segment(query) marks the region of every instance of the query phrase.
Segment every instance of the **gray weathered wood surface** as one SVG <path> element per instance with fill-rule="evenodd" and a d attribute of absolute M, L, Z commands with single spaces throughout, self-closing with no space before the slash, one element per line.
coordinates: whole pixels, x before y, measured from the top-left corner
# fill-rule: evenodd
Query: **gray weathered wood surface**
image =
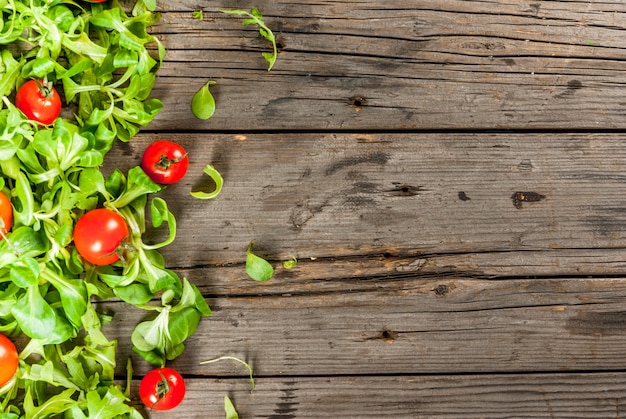
<path fill-rule="evenodd" d="M 130 144 L 118 144 L 108 157 L 107 168 L 135 165 L 145 146 L 157 138 L 169 138 L 186 146 L 192 159 L 188 177 L 162 194 L 178 217 L 178 238 L 164 253 L 169 266 L 196 283 L 215 312 L 203 322 L 182 356 L 171 364 L 188 376 L 189 394 L 175 418 L 223 417 L 222 396 L 230 395 L 242 418 L 357 417 L 533 418 L 548 417 L 596 418 L 623 417 L 626 403 L 626 251 L 626 72 L 626 3 L 615 0 L 602 2 L 546 1 L 541 2 L 370 0 L 274 1 L 265 3 L 179 0 L 159 3 L 163 20 L 153 28 L 169 51 L 154 93 L 166 103 L 163 113 Z M 269 47 L 253 27 L 242 27 L 240 19 L 219 13 L 219 9 L 259 7 L 278 37 L 281 54 L 270 73 L 260 53 Z M 113 301 L 101 308 L 116 314 L 107 332 L 118 339 L 123 356 L 130 355 L 129 333 L 141 314 Z M 277 265 L 275 278 L 263 285 L 247 279 L 244 268 L 246 246 L 255 239 L 255 251 Z M 208 80 L 216 80 L 217 113 L 208 122 L 195 119 L 188 108 L 193 94 Z M 191 189 L 211 188 L 201 169 L 211 162 L 226 178 L 222 195 L 214 201 L 198 201 L 187 195 Z M 227 362 L 200 366 L 200 361 L 224 355 L 238 356 L 252 363 L 258 383 L 252 394 L 242 366 Z M 285 271 L 279 262 L 296 256 L 298 267 Z M 149 367 L 134 357 L 138 378 Z M 192 11 L 203 8 L 204 20 L 193 20 Z M 148 418 L 174 417 L 170 414 L 146 412 Z"/>
<path fill-rule="evenodd" d="M 598 129 L 623 128 L 623 33 L 625 4 L 616 0 L 605 2 L 549 1 L 545 2 L 372 0 L 350 1 L 274 1 L 258 5 L 275 31 L 282 50 L 273 71 L 263 74 L 265 63 L 260 54 L 268 45 L 253 27 L 242 28 L 239 18 L 221 16 L 218 9 L 238 7 L 249 9 L 255 2 L 197 1 L 162 2 L 163 18 L 157 30 L 169 52 L 156 93 L 166 102 L 166 110 L 153 125 L 154 129 L 285 130 L 382 130 L 531 128 L 536 129 Z M 219 82 L 214 89 L 221 106 L 209 122 L 196 121 L 188 111 L 188 103 L 197 87 L 209 78 Z M 204 21 L 193 20 L 190 13 L 202 7 L 205 11 Z"/>

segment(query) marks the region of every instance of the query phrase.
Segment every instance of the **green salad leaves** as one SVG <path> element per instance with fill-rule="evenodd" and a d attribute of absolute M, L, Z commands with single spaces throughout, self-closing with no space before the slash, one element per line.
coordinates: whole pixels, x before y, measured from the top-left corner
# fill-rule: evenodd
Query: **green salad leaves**
<path fill-rule="evenodd" d="M 147 30 L 158 18 L 155 1 L 139 0 L 129 12 L 115 0 L 98 4 L 65 0 L 0 0 L 0 10 L 3 20 L 0 29 L 0 188 L 12 201 L 14 209 L 13 229 L 0 241 L 0 332 L 23 342 L 17 375 L 0 390 L 0 415 L 3 419 L 47 417 L 61 415 L 67 418 L 104 417 L 142 418 L 130 404 L 129 389 L 124 390 L 114 379 L 117 342 L 106 339 L 101 326 L 111 319 L 96 310 L 93 300 L 119 299 L 146 311 L 145 320 L 137 325 L 131 338 L 135 351 L 152 364 L 161 365 L 181 354 L 186 338 L 194 333 L 200 319 L 212 313 L 196 286 L 167 269 L 159 249 L 174 241 L 177 223 L 164 200 L 154 195 L 163 190 L 137 166 L 125 174 L 118 170 L 105 177 L 99 168 L 115 140 L 129 141 L 142 127 L 148 125 L 162 108 L 160 100 L 149 97 L 165 52 L 162 44 Z M 72 243 L 74 226 L 83 213 L 102 206 L 121 213 L 131 231 L 123 260 L 108 266 L 94 266 L 82 260 Z M 48 127 L 27 119 L 11 102 L 17 87 L 32 78 L 45 79 L 61 89 L 67 115 L 58 118 Z M 149 219 L 153 229 L 168 228 L 162 243 L 143 243 Z"/>

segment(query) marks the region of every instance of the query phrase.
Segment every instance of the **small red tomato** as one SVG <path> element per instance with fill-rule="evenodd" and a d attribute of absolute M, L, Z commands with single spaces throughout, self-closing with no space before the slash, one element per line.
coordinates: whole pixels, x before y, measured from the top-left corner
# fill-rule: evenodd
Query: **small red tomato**
<path fill-rule="evenodd" d="M 119 255 L 120 245 L 129 237 L 129 229 L 124 219 L 118 212 L 104 208 L 99 208 L 87 212 L 77 221 L 74 231 L 74 243 L 78 252 L 82 258 L 95 265 L 108 265 L 119 260 Z"/>
<path fill-rule="evenodd" d="M 159 140 L 149 145 L 145 150 L 142 157 L 141 166 L 145 173 L 155 182 L 162 184 L 170 184 L 178 182 L 185 174 L 188 168 L 189 160 L 186 152 L 183 147 L 176 143 L 166 140 Z"/>
<path fill-rule="evenodd" d="M 61 107 L 61 99 L 55 88 L 49 83 L 39 80 L 29 80 L 18 89 L 15 100 L 16 107 L 22 111 L 28 119 L 33 120 L 45 125 L 51 124 L 60 115 Z"/>
<path fill-rule="evenodd" d="M 0 238 L 4 238 L 4 237 L 12 227 L 13 219 L 13 208 L 9 199 L 4 193 L 0 191 Z"/>
<path fill-rule="evenodd" d="M 148 407 L 155 410 L 169 410 L 174 408 L 181 403 L 185 395 L 186 389 L 184 381 L 181 375 L 175 370 L 163 367 L 152 370 L 145 375 L 140 384 L 139 391 L 142 402 Z"/>
<path fill-rule="evenodd" d="M 8 382 L 12 379 L 18 367 L 18 356 L 16 348 L 12 341 L 4 335 L 0 334 L 0 387 L 4 386 Z"/>

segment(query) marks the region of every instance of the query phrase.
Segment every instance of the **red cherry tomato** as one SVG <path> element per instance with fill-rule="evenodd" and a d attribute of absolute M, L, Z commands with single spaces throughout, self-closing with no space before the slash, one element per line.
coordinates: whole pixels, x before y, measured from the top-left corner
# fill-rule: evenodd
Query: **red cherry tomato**
<path fill-rule="evenodd" d="M 25 114 L 27 118 L 38 122 L 45 125 L 51 124 L 60 115 L 61 107 L 61 100 L 59 95 L 51 83 L 46 83 L 40 80 L 29 80 L 18 89 L 15 100 L 16 107 Z"/>
<path fill-rule="evenodd" d="M 18 368 L 18 356 L 16 348 L 12 341 L 4 335 L 0 334 L 0 387 L 1 387 L 11 380 Z"/>
<path fill-rule="evenodd" d="M 82 258 L 95 265 L 108 265 L 119 260 L 119 255 L 120 245 L 129 237 L 129 229 L 124 219 L 118 212 L 104 208 L 99 208 L 86 213 L 77 221 L 74 231 L 74 243 L 78 252 Z"/>
<path fill-rule="evenodd" d="M 4 238 L 4 237 L 12 227 L 13 219 L 13 208 L 9 199 L 4 193 L 0 191 L 0 238 Z"/>
<path fill-rule="evenodd" d="M 189 162 L 187 154 L 183 147 L 176 143 L 165 140 L 160 140 L 151 144 L 146 148 L 142 157 L 141 166 L 145 173 L 155 182 L 163 184 L 171 184 L 180 181 L 187 171 Z"/>
<path fill-rule="evenodd" d="M 179 405 L 182 401 L 185 395 L 186 389 L 184 381 L 182 377 L 177 371 L 170 368 L 157 368 L 147 373 L 143 378 L 140 384 L 139 391 L 142 402 L 148 407 L 155 410 L 169 410 Z"/>

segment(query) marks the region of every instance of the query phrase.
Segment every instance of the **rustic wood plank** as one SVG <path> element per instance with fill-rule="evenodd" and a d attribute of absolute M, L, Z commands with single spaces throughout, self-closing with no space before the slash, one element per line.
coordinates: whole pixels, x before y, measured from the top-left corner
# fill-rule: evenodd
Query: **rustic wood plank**
<path fill-rule="evenodd" d="M 187 381 L 188 389 L 187 397 L 175 412 L 176 418 L 188 418 L 223 417 L 223 396 L 229 395 L 242 418 L 318 418 L 322 417 L 345 418 L 409 418 L 498 418 L 507 417 L 540 418 L 601 418 L 620 417 L 623 413 L 626 376 L 622 373 L 600 374 L 549 374 L 434 376 L 369 377 L 336 377 L 260 378 L 253 393 L 249 393 L 249 385 L 245 380 L 221 379 L 192 379 Z M 150 411 L 148 418 L 171 418 L 173 412 Z"/>
<path fill-rule="evenodd" d="M 471 2 L 376 1 L 338 2 L 276 1 L 262 6 L 268 24 L 276 31 L 280 47 L 279 60 L 269 74 L 260 53 L 270 48 L 253 27 L 241 27 L 239 18 L 220 14 L 219 9 L 237 7 L 248 9 L 256 4 L 242 0 L 235 4 L 221 0 L 204 7 L 205 20 L 193 19 L 191 12 L 200 8 L 196 1 L 162 3 L 163 20 L 153 28 L 169 51 L 159 76 L 154 95 L 164 100 L 166 109 L 153 123 L 150 129 L 203 130 L 348 129 L 352 130 L 477 129 L 506 128 L 595 129 L 624 128 L 623 105 L 626 101 L 621 61 L 625 57 L 623 29 L 626 25 L 626 11 L 621 1 L 596 2 L 546 1 L 530 5 L 503 1 Z M 193 94 L 210 78 L 218 83 L 213 89 L 219 107 L 210 121 L 197 121 L 188 109 Z"/>
<path fill-rule="evenodd" d="M 443 254 L 396 257 L 388 255 L 377 255 L 299 260 L 293 269 L 285 269 L 275 260 L 273 264 L 275 269 L 274 280 L 260 286 L 247 278 L 243 262 L 239 264 L 206 266 L 194 268 L 176 269 L 180 277 L 199 278 L 198 286 L 205 295 L 216 296 L 249 296 L 301 294 L 311 292 L 342 292 L 348 287 L 352 291 L 373 291 L 385 288 L 407 278 L 440 279 L 444 285 L 448 277 L 506 279 L 525 277 L 561 277 L 565 275 L 576 275 L 580 277 L 595 275 L 600 271 L 612 275 L 621 275 L 625 268 L 623 250 L 557 250 L 550 251 L 531 251 Z"/>
<path fill-rule="evenodd" d="M 188 340 L 186 353 L 169 364 L 184 373 L 199 376 L 224 376 L 245 374 L 240 365 L 232 363 L 200 365 L 201 361 L 229 355 L 247 360 L 259 376 L 306 376 L 485 373 L 507 372 L 606 371 L 624 370 L 623 354 L 626 349 L 626 326 L 623 302 L 626 298 L 626 282 L 625 278 L 483 280 L 455 278 L 410 278 L 379 280 L 371 290 L 354 291 L 355 280 L 341 282 L 341 290 L 326 292 L 312 284 L 308 293 L 295 294 L 208 298 L 215 315 L 202 321 L 196 334 Z M 101 304 L 101 310 L 115 313 L 113 321 L 105 329 L 108 336 L 119 339 L 120 360 L 131 354 L 129 337 L 132 329 L 145 313 L 122 303 Z M 136 372 L 145 372 L 148 366 L 134 356 Z M 211 279 L 189 276 L 192 283 L 206 283 Z M 261 295 L 264 285 L 257 284 Z"/>
<path fill-rule="evenodd" d="M 170 364 L 189 377 L 189 394 L 175 417 L 222 417 L 222 397 L 231 395 L 242 417 L 621 417 L 624 403 L 624 325 L 626 220 L 623 200 L 625 152 L 621 135 L 591 130 L 623 130 L 626 5 L 622 2 L 543 1 L 529 4 L 503 1 L 275 1 L 261 6 L 245 0 L 231 2 L 159 2 L 164 18 L 153 29 L 169 50 L 153 94 L 165 102 L 164 112 L 133 142 L 113 148 L 105 168 L 134 166 L 146 144 L 164 136 L 184 144 L 192 158 L 189 176 L 163 193 L 178 218 L 178 238 L 164 253 L 169 266 L 198 285 L 215 312 L 188 342 L 187 352 Z M 116 314 L 106 333 L 120 343 L 120 361 L 130 356 L 139 375 L 150 368 L 131 353 L 129 335 L 144 313 L 116 301 L 99 304 L 99 309 Z M 239 19 L 218 13 L 219 9 L 260 7 L 277 36 L 281 55 L 270 73 L 260 53 L 269 47 L 254 27 L 241 27 Z M 276 277 L 263 285 L 249 280 L 244 271 L 245 248 L 255 238 L 255 251 L 277 265 Z M 191 97 L 206 80 L 216 80 L 217 113 L 208 121 L 197 121 L 188 110 Z M 201 172 L 207 163 L 215 164 L 227 181 L 221 197 L 210 202 L 189 198 L 188 190 L 212 187 Z M 242 367 L 229 362 L 200 366 L 199 361 L 232 354 L 248 360 L 254 366 L 258 389 L 251 394 Z M 298 267 L 285 271 L 278 262 L 297 256 Z M 523 133 L 484 133 L 491 129 L 530 130 Z M 194 20 L 190 12 L 203 8 L 205 20 Z M 150 411 L 148 417 L 172 417 Z"/>
<path fill-rule="evenodd" d="M 622 250 L 626 243 L 626 214 L 623 201 L 626 152 L 620 134 L 517 134 L 507 133 L 445 134 L 356 134 L 188 135 L 169 133 L 164 136 L 185 145 L 191 156 L 190 170 L 184 181 L 167 189 L 163 194 L 179 220 L 177 244 L 163 250 L 170 266 L 180 268 L 243 264 L 247 244 L 255 238 L 258 253 L 276 262 L 294 256 L 301 260 L 372 257 L 352 264 L 381 267 L 371 275 L 423 270 L 424 274 L 451 273 L 474 276 L 571 275 L 610 275 L 622 273 L 625 262 Z M 118 144 L 107 158 L 108 167 L 126 168 L 137 163 L 145 145 L 165 135 L 144 134 L 127 145 Z M 211 186 L 201 169 L 212 162 L 225 177 L 224 191 L 215 201 L 200 201 L 188 195 L 189 190 Z M 311 276 L 319 278 L 332 274 L 319 270 Z"/>

